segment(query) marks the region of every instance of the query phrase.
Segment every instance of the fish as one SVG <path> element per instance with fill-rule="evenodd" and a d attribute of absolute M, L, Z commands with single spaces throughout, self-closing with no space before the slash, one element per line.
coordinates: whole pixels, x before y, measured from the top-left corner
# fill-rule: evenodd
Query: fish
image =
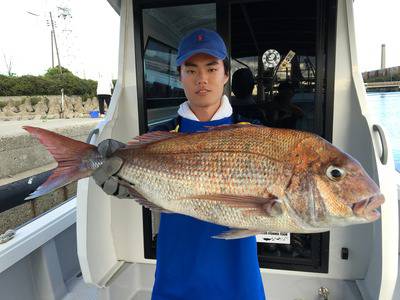
<path fill-rule="evenodd" d="M 214 237 L 224 239 L 235 239 L 272 231 L 298 233 L 311 233 L 328 231 L 333 228 L 376 221 L 380 217 L 379 208 L 384 202 L 383 194 L 358 161 L 319 136 L 309 132 L 247 124 L 215 126 L 204 132 L 186 133 L 159 131 L 148 133 L 138 136 L 107 158 L 101 156 L 95 145 L 83 143 L 44 129 L 28 126 L 22 127 L 38 139 L 54 157 L 59 165 L 45 183 L 28 197 L 32 198 L 47 193 L 70 182 L 90 176 L 109 161 L 116 158 L 122 160 L 122 165 L 116 174 L 120 184 L 127 187 L 137 202 L 155 211 L 184 214 L 204 221 L 226 226 L 230 229 Z"/>

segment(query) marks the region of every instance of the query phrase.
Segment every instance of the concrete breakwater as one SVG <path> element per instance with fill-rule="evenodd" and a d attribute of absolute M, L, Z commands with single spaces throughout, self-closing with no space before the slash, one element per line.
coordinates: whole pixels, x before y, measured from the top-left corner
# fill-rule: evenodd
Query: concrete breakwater
<path fill-rule="evenodd" d="M 36 120 L 34 120 L 0 122 L 0 156 L 2 159 L 0 165 L 0 186 L 25 177 L 45 171 L 43 167 L 51 168 L 51 164 L 55 165 L 55 161 L 45 148 L 34 138 L 21 128 L 26 125 L 44 128 L 78 140 L 85 141 L 89 133 L 97 124 L 102 119 L 78 118 L 73 119 Z"/>
<path fill-rule="evenodd" d="M 21 120 L 43 119 L 76 118 L 88 117 L 90 112 L 94 110 L 98 110 L 98 103 L 96 97 L 84 99 L 80 96 L 66 96 L 62 97 L 61 95 L 41 95 L 37 96 L 4 96 L 0 97 L 0 121 Z"/>

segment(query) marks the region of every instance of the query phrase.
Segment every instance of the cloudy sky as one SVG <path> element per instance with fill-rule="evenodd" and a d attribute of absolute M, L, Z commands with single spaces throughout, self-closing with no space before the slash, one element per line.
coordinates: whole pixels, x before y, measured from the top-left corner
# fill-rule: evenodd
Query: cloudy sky
<path fill-rule="evenodd" d="M 61 64 L 69 69 L 74 73 L 82 77 L 96 79 L 100 73 L 107 73 L 115 78 L 117 74 L 118 40 L 119 36 L 119 17 L 111 7 L 106 0 L 11 0 L 0 3 L 0 74 L 7 74 L 7 64 L 11 62 L 12 71 L 18 75 L 30 74 L 34 75 L 43 74 L 51 65 L 51 38 L 49 22 L 49 11 L 51 11 L 53 18 L 56 23 L 56 33 L 60 56 Z M 398 13 L 400 9 L 400 0 L 355 0 L 354 4 L 359 66 L 361 71 L 372 70 L 380 67 L 380 51 L 382 42 L 386 44 L 386 58 L 387 66 L 400 66 L 400 40 L 398 30 Z M 68 7 L 70 11 L 64 11 L 58 7 Z"/>
<path fill-rule="evenodd" d="M 386 67 L 400 66 L 400 43 L 399 24 L 400 0 L 354 0 L 354 9 L 356 32 L 356 37 L 358 52 L 358 60 L 361 71 L 379 69 L 381 61 L 381 45 L 386 44 Z"/>
<path fill-rule="evenodd" d="M 82 77 L 97 79 L 99 73 L 110 73 L 115 78 L 117 74 L 118 42 L 119 36 L 119 17 L 106 0 L 13 0 L 11 1 L 3 1 L 0 5 L 0 74 L 5 74 L 7 69 L 5 61 L 12 63 L 12 69 L 17 75 L 30 74 L 42 74 L 52 65 L 51 44 L 51 30 L 49 10 L 56 24 L 55 32 L 60 56 L 61 65 L 68 68 L 74 73 Z M 64 11 L 56 7 L 69 7 L 70 13 Z M 57 60 L 55 56 L 55 65 L 57 65 Z"/>

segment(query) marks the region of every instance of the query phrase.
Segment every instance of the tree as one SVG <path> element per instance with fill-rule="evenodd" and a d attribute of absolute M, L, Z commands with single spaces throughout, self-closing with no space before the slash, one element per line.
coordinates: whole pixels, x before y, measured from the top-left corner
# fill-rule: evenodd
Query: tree
<path fill-rule="evenodd" d="M 72 72 L 67 69 L 63 67 L 56 66 L 53 68 L 49 68 L 45 74 L 44 76 L 47 77 L 53 77 L 60 74 L 60 67 L 61 69 L 63 74 L 72 74 Z"/>

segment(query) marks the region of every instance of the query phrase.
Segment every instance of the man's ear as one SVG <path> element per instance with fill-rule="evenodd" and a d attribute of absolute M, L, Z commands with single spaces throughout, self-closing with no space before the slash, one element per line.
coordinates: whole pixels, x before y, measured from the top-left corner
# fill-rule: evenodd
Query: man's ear
<path fill-rule="evenodd" d="M 228 72 L 228 74 L 224 73 L 224 78 L 225 76 L 224 81 L 224 86 L 228 81 L 230 77 Z"/>

